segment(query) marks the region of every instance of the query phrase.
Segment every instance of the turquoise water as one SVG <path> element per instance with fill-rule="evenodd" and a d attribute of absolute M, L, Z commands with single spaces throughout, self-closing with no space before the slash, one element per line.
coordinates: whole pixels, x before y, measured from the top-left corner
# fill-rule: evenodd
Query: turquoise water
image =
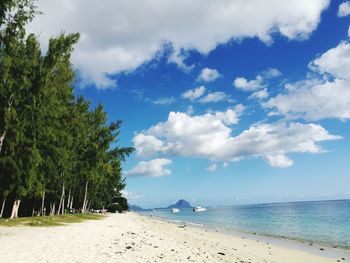
<path fill-rule="evenodd" d="M 141 213 L 180 222 L 192 223 L 227 230 L 254 232 L 260 234 L 299 240 L 312 241 L 318 243 L 342 247 L 350 249 L 350 200 L 340 200 L 338 201 L 328 201 L 306 202 L 285 203 L 265 204 L 207 208 L 207 212 L 196 213 L 189 209 L 183 209 L 178 213 L 171 213 L 168 209 L 152 211 L 146 211 Z"/>

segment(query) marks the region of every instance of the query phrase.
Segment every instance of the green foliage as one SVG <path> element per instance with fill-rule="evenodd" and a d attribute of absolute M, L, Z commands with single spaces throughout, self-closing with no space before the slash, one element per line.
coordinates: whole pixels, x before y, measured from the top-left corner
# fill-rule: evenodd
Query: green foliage
<path fill-rule="evenodd" d="M 0 226 L 5 226 L 9 227 L 14 226 L 30 226 L 41 227 L 56 226 L 60 226 L 69 223 L 78 223 L 87 220 L 97 220 L 101 219 L 105 216 L 103 215 L 91 214 L 76 214 L 72 215 L 50 216 L 24 217 L 12 220 L 4 219 L 0 219 Z"/>
<path fill-rule="evenodd" d="M 121 207 L 123 211 L 125 211 L 129 209 L 127 199 L 123 197 L 118 197 L 117 196 L 116 201 Z"/>
<path fill-rule="evenodd" d="M 110 203 L 107 207 L 107 211 L 113 213 L 117 212 L 122 213 L 123 211 L 127 211 L 129 209 L 127 199 L 123 197 L 119 196 L 120 197 L 114 197 L 113 199 L 113 203 Z"/>
<path fill-rule="evenodd" d="M 117 203 L 112 203 L 107 206 L 107 211 L 111 213 L 115 213 L 117 212 L 121 213 L 123 211 L 121 206 Z"/>
<path fill-rule="evenodd" d="M 129 147 L 124 148 L 116 145 L 120 132 L 121 121 L 108 123 L 106 113 L 101 104 L 93 110 L 83 97 L 75 97 L 73 90 L 75 72 L 70 61 L 74 45 L 79 41 L 79 34 L 60 35 L 49 40 L 48 51 L 43 54 L 36 36 L 32 34 L 27 35 L 25 31 L 26 24 L 31 21 L 37 12 L 33 0 L 3 0 L 0 4 L 0 183 L 0 200 L 6 200 L 5 215 L 9 215 L 14 200 L 22 200 L 20 214 L 29 215 L 34 211 L 39 212 L 43 206 L 47 215 L 61 204 L 65 204 L 62 210 L 91 208 L 100 209 L 111 203 L 113 199 L 120 196 L 120 191 L 126 186 L 121 174 L 121 163 L 134 149 Z M 125 200 L 119 204 L 121 210 L 125 210 Z"/>

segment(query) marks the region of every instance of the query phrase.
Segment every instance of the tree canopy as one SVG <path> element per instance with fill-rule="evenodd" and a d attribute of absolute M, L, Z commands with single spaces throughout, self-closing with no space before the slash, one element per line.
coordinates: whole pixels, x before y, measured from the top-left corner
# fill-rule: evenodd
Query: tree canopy
<path fill-rule="evenodd" d="M 110 204 L 121 196 L 121 190 L 126 186 L 121 174 L 121 162 L 132 152 L 134 148 L 117 146 L 121 122 L 108 122 L 106 113 L 101 104 L 93 109 L 85 98 L 74 96 L 75 72 L 70 61 L 74 45 L 79 41 L 79 34 L 62 34 L 49 40 L 47 53 L 43 54 L 37 37 L 33 34 L 26 34 L 25 27 L 37 13 L 33 0 L 1 0 L 0 5 L 0 195 L 1 205 L 0 217 L 7 216 L 14 218 L 19 215 L 28 216 L 34 213 L 47 214 L 63 213 L 68 210 L 79 210 L 84 213 L 90 208 L 101 208 Z"/>

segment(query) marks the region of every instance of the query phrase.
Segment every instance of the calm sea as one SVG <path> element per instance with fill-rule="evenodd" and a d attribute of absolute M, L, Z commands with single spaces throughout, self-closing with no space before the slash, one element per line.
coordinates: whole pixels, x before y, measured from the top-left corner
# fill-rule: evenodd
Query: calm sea
<path fill-rule="evenodd" d="M 350 200 L 340 200 L 338 201 L 326 201 L 283 203 L 247 205 L 224 207 L 208 207 L 206 212 L 196 213 L 189 209 L 183 209 L 178 213 L 173 213 L 168 209 L 140 212 L 143 214 L 156 216 L 165 219 L 191 224 L 198 224 L 219 229 L 236 231 L 253 232 L 264 235 L 300 240 L 309 241 L 332 246 L 337 246 L 350 249 Z"/>

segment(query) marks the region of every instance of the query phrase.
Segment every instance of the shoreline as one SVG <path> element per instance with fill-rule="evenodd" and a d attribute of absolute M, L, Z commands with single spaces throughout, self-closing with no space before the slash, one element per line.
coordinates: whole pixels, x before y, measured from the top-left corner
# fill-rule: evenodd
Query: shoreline
<path fill-rule="evenodd" d="M 290 237 L 282 237 L 259 233 L 251 231 L 246 231 L 242 229 L 238 229 L 222 227 L 218 227 L 202 224 L 184 221 L 180 220 L 170 219 L 152 215 L 151 219 L 152 218 L 165 222 L 174 224 L 179 225 L 186 225 L 186 227 L 198 229 L 232 236 L 238 238 L 242 238 L 252 240 L 259 240 L 259 242 L 264 242 L 270 244 L 277 245 L 289 249 L 294 249 L 302 251 L 313 254 L 319 256 L 324 256 L 336 259 L 344 258 L 350 259 L 350 248 L 348 247 L 336 246 L 335 248 L 332 244 L 328 244 L 315 241 L 289 238 Z M 143 214 L 145 215 L 135 212 L 139 215 L 143 217 L 150 217 L 149 215 Z"/>
<path fill-rule="evenodd" d="M 86 221 L 80 223 L 54 227 L 30 227 L 26 226 L 14 227 L 0 227 L 0 251 L 2 263 L 25 262 L 31 263 L 38 262 L 140 262 L 209 262 L 294 263 L 308 262 L 313 263 L 350 262 L 348 257 L 344 254 L 333 257 L 328 253 L 328 249 L 324 250 L 320 256 L 308 251 L 284 246 L 273 242 L 267 242 L 260 236 L 247 237 L 239 235 L 235 236 L 230 233 L 222 233 L 196 226 L 184 225 L 177 224 L 131 212 L 123 214 L 108 214 L 102 220 Z"/>

